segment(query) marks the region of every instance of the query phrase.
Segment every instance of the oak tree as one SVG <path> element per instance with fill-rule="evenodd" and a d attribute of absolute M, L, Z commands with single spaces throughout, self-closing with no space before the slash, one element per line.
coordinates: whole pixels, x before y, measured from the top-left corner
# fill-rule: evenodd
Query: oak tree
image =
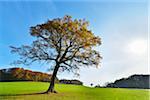
<path fill-rule="evenodd" d="M 65 71 L 71 71 L 77 74 L 77 70 L 78 71 L 80 67 L 89 66 L 93 66 L 98 67 L 101 57 L 98 51 L 95 50 L 94 47 L 101 44 L 101 40 L 100 37 L 94 35 L 92 31 L 88 29 L 88 25 L 89 25 L 88 21 L 80 19 L 74 19 L 70 16 L 67 15 L 62 18 L 58 18 L 51 20 L 49 20 L 45 23 L 30 27 L 30 34 L 34 37 L 36 38 L 31 45 L 22 45 L 21 47 L 17 47 L 11 46 L 11 51 L 20 55 L 21 59 L 18 60 L 17 63 L 30 64 L 33 62 L 39 61 L 43 61 L 49 63 L 53 63 L 53 66 L 50 67 L 53 68 L 53 72 L 49 88 L 48 89 L 45 93 L 54 92 L 55 92 L 54 88 L 55 80 L 58 70 Z"/>

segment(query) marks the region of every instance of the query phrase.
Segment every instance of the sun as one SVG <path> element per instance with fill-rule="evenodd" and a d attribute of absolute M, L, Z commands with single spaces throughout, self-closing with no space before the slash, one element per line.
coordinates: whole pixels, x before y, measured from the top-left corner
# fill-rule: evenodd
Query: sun
<path fill-rule="evenodd" d="M 134 39 L 136 40 L 132 40 L 128 43 L 127 47 L 127 51 L 130 53 L 139 55 L 144 54 L 147 52 L 148 47 L 147 40 L 141 39 Z"/>

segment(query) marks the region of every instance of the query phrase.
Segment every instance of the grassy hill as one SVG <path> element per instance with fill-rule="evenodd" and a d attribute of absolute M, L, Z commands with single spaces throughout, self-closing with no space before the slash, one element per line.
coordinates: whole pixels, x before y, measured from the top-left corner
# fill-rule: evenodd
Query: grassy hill
<path fill-rule="evenodd" d="M 112 88 L 91 88 L 83 86 L 74 85 L 56 84 L 56 89 L 58 92 L 58 94 L 32 94 L 34 93 L 38 93 L 43 92 L 48 88 L 49 84 L 50 83 L 42 82 L 0 82 L 0 100 L 6 99 L 9 100 L 48 100 L 148 100 L 150 91 L 149 90 L 139 89 L 130 89 Z M 26 94 L 27 95 L 22 95 L 22 94 Z"/>

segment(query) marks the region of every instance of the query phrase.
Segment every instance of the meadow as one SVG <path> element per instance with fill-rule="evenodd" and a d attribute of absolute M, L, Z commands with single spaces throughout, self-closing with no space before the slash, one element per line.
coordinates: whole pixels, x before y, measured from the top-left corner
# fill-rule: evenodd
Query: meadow
<path fill-rule="evenodd" d="M 51 93 L 53 94 L 37 94 L 44 92 L 48 88 L 49 84 L 50 83 L 42 82 L 0 82 L 0 100 L 149 100 L 149 97 L 150 91 L 145 89 L 132 89 L 114 88 L 92 88 L 84 86 L 74 85 L 56 84 L 56 87 L 55 87 L 58 93 L 57 94 Z"/>

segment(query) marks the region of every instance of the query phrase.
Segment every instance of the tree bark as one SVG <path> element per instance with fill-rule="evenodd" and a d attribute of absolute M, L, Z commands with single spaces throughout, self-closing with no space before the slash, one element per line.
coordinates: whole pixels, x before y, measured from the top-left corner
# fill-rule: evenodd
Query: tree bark
<path fill-rule="evenodd" d="M 45 93 L 57 93 L 54 89 L 56 76 L 57 74 L 57 70 L 58 72 L 59 67 L 60 66 L 56 65 L 53 72 L 51 79 L 50 85 L 48 89 Z"/>

